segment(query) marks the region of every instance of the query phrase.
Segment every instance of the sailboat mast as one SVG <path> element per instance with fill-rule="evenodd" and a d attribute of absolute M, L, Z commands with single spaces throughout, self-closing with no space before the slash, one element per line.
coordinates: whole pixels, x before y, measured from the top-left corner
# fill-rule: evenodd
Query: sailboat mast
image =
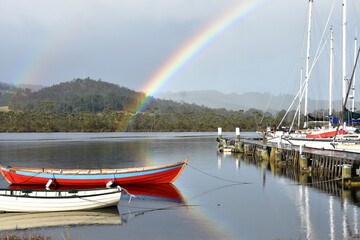
<path fill-rule="evenodd" d="M 356 83 L 355 74 L 354 75 L 352 87 L 352 112 L 356 111 L 355 110 L 355 94 L 356 90 L 355 87 Z M 354 65 L 356 61 L 357 45 L 357 38 L 355 34 L 354 43 Z"/>
<path fill-rule="evenodd" d="M 299 104 L 298 119 L 298 129 L 302 128 L 300 127 L 301 113 L 301 105 L 302 99 L 301 95 L 303 94 L 299 94 Z M 300 90 L 302 86 L 303 74 L 303 70 L 301 67 L 300 76 Z"/>
<path fill-rule="evenodd" d="M 304 124 L 304 128 L 307 128 L 308 116 L 307 117 L 308 113 L 308 86 L 309 70 L 310 50 L 311 31 L 311 27 L 312 11 L 313 0 L 309 0 L 308 20 L 308 30 L 307 41 L 306 60 L 305 79 L 305 94 L 304 99 L 305 97 L 304 104 L 304 119 L 305 117 Z"/>
<path fill-rule="evenodd" d="M 331 26 L 330 31 L 330 59 L 329 66 L 330 64 L 329 81 L 329 117 L 332 116 L 332 94 L 333 76 L 333 60 L 334 56 L 333 37 L 333 30 Z M 331 126 L 331 122 L 329 119 L 329 126 Z"/>
<path fill-rule="evenodd" d="M 346 68 L 346 30 L 347 18 L 346 14 L 347 0 L 343 0 L 343 6 L 342 13 L 343 11 L 342 24 L 342 84 L 343 82 L 342 87 L 343 93 L 342 100 L 343 106 L 346 107 L 346 105 L 344 105 L 346 96 L 347 85 Z"/>

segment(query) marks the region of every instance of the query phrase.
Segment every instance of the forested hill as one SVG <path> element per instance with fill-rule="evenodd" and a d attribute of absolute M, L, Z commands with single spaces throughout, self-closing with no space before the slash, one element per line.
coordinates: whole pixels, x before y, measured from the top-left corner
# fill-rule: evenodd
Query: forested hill
<path fill-rule="evenodd" d="M 88 79 L 76 79 L 36 91 L 26 88 L 10 88 L 6 86 L 0 92 L 0 100 L 4 100 L 0 105 L 0 132 L 79 132 L 120 131 L 139 131 L 143 132 L 152 131 L 156 132 L 167 131 L 215 131 L 220 125 L 225 131 L 234 130 L 236 126 L 245 129 L 258 129 L 260 125 L 266 126 L 273 121 L 271 114 L 264 114 L 254 109 L 245 112 L 239 111 L 228 111 L 224 109 L 214 109 L 194 104 L 182 103 L 150 97 L 147 105 L 139 112 L 134 111 L 134 103 L 139 103 L 144 99 L 145 94 L 131 90 L 127 88 L 99 80 Z"/>
<path fill-rule="evenodd" d="M 85 111 L 90 112 L 101 112 L 107 109 L 117 111 L 121 111 L 127 108 L 131 104 L 144 97 L 144 93 L 139 93 L 121 86 L 99 80 L 98 81 L 87 78 L 85 79 L 75 79 L 71 81 L 62 83 L 33 92 L 29 89 L 18 89 L 11 100 L 8 104 L 10 109 L 14 110 L 35 111 L 40 111 L 46 108 L 51 108 L 56 111 L 72 113 L 73 112 L 81 112 Z"/>
<path fill-rule="evenodd" d="M 16 88 L 12 93 L 12 97 L 7 103 L 10 110 L 16 110 L 36 112 L 45 112 L 74 113 L 87 112 L 98 113 L 106 110 L 115 111 L 134 111 L 134 104 L 142 101 L 146 97 L 144 93 L 134 91 L 118 85 L 98 80 L 87 79 L 75 79 L 71 81 L 62 83 L 48 87 L 42 89 L 34 92 L 29 89 Z M 180 103 L 170 100 L 156 99 L 150 96 L 151 100 L 145 108 L 141 109 L 145 112 L 169 113 L 174 112 L 205 112 L 211 109 L 194 104 Z M 213 110 L 216 111 L 224 112 L 224 109 Z"/>

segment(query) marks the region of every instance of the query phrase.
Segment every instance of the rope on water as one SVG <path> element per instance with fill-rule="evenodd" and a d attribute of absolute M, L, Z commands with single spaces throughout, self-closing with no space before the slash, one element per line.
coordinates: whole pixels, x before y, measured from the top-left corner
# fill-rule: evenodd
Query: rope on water
<path fill-rule="evenodd" d="M 125 192 L 126 194 L 130 196 L 128 203 L 130 203 L 132 198 L 132 197 L 137 198 L 137 196 L 130 193 L 129 192 L 128 190 L 122 187 L 121 186 L 121 190 Z"/>
<path fill-rule="evenodd" d="M 335 179 L 331 179 L 322 181 L 313 182 L 305 183 L 299 183 L 287 184 L 285 185 L 291 186 L 306 185 L 313 185 L 325 183 L 330 182 L 335 182 L 341 180 L 341 178 L 333 178 Z"/>
<path fill-rule="evenodd" d="M 159 211 L 174 210 L 172 209 L 186 207 L 186 208 L 191 207 L 195 207 L 199 205 L 195 205 L 181 204 L 183 205 L 178 205 L 174 206 L 159 208 L 147 208 L 142 210 L 136 211 L 130 211 L 126 213 L 122 213 L 120 214 L 122 222 L 126 223 L 130 220 L 140 215 L 143 215 L 147 213 Z"/>
<path fill-rule="evenodd" d="M 195 170 L 200 172 L 201 173 L 214 178 L 225 181 L 238 184 L 253 184 L 255 183 L 247 182 L 243 182 L 231 180 L 219 177 L 205 172 L 193 166 L 191 166 L 188 162 L 187 165 Z M 338 181 L 342 179 L 340 178 L 333 178 L 335 179 L 331 179 L 322 181 L 306 183 L 295 183 L 285 184 L 288 186 L 307 185 L 314 185 L 329 182 Z"/>
<path fill-rule="evenodd" d="M 242 184 L 253 184 L 250 182 L 241 182 L 227 179 L 216 176 L 205 172 L 193 166 L 188 163 L 187 162 L 187 166 L 188 166 L 197 171 L 208 176 L 221 180 L 233 183 Z"/>

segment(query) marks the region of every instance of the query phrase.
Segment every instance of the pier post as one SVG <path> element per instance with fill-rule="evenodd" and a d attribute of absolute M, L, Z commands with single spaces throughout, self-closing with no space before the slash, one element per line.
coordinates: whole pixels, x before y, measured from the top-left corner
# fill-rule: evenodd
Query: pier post
<path fill-rule="evenodd" d="M 282 151 L 280 149 L 276 149 L 275 154 L 275 163 L 278 163 L 282 161 Z"/>
<path fill-rule="evenodd" d="M 248 156 L 254 155 L 253 154 L 253 149 L 254 151 L 253 146 L 253 145 L 248 144 L 244 144 L 244 154 Z"/>
<path fill-rule="evenodd" d="M 262 160 L 267 161 L 269 161 L 269 156 L 266 146 L 263 146 L 262 150 L 261 148 L 261 156 Z"/>
<path fill-rule="evenodd" d="M 342 167 L 342 181 L 343 187 L 345 182 L 345 181 L 351 178 L 352 176 L 352 169 L 350 164 L 343 164 Z"/>
<path fill-rule="evenodd" d="M 220 127 L 218 127 L 218 138 L 220 138 L 221 140 L 222 136 L 222 128 Z"/>
<path fill-rule="evenodd" d="M 276 149 L 275 147 L 272 147 L 270 153 L 270 162 L 274 163 L 275 159 L 275 155 Z"/>
<path fill-rule="evenodd" d="M 301 154 L 299 163 L 300 169 L 300 171 L 307 171 L 308 169 L 308 158 L 306 156 L 302 155 Z"/>
<path fill-rule="evenodd" d="M 240 128 L 237 127 L 236 130 L 236 138 L 239 142 L 240 140 Z"/>

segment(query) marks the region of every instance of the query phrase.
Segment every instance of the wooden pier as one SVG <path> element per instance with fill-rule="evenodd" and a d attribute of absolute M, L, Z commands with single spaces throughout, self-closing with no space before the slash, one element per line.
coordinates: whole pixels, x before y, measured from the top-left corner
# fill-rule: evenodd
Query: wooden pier
<path fill-rule="evenodd" d="M 290 168 L 302 174 L 309 174 L 312 176 L 316 176 L 337 179 L 342 186 L 347 187 L 360 187 L 360 179 L 359 175 L 360 169 L 360 154 L 341 151 L 320 150 L 310 148 L 285 145 L 277 146 L 268 143 L 263 139 L 259 138 L 255 139 L 251 138 L 244 139 L 240 138 L 239 130 L 236 130 L 236 138 L 231 140 L 222 138 L 221 134 L 221 130 L 219 130 L 217 139 L 218 143 L 218 152 L 225 152 L 238 153 L 256 158 L 259 161 L 264 161 L 278 168 Z"/>

